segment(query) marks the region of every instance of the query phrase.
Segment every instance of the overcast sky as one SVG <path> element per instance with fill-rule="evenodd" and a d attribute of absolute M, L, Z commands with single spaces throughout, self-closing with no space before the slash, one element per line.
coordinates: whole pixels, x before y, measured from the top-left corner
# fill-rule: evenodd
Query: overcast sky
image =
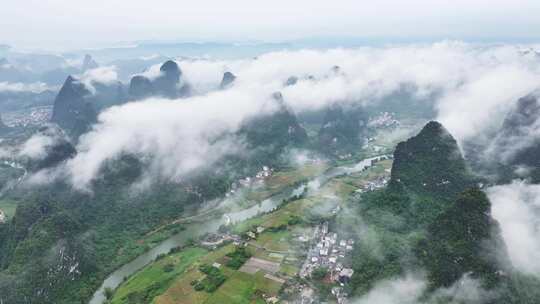
<path fill-rule="evenodd" d="M 84 47 L 138 40 L 161 40 L 194 41 L 225 40 L 243 41 L 254 40 L 281 41 L 312 37 L 333 36 L 423 39 L 427 38 L 444 39 L 511 39 L 520 40 L 540 37 L 540 0 L 330 0 L 274 0 L 270 1 L 252 0 L 79 0 L 2 0 L 0 4 L 0 43 L 6 43 L 21 47 L 63 48 Z"/>

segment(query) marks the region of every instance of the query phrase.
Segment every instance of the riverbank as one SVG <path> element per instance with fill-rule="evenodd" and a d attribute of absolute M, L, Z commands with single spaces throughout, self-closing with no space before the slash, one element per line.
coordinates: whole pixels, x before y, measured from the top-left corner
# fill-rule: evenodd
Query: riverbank
<path fill-rule="evenodd" d="M 258 239 L 248 243 L 252 249 L 254 255 L 264 259 L 273 259 L 280 258 L 283 262 L 280 267 L 280 271 L 285 275 L 284 280 L 298 273 L 299 267 L 294 261 L 300 260 L 297 248 L 301 243 L 292 246 L 288 245 L 297 242 L 298 236 L 305 235 L 305 230 L 310 228 L 309 220 L 310 214 L 307 210 L 318 212 L 322 214 L 331 214 L 331 210 L 337 207 L 336 203 L 353 194 L 355 190 L 367 183 L 366 176 L 374 177 L 366 168 L 374 166 L 379 174 L 388 174 L 385 170 L 390 167 L 391 161 L 387 160 L 376 164 L 372 161 L 382 156 L 377 156 L 351 165 L 326 170 L 324 174 L 312 179 L 309 183 L 316 181 L 319 186 L 313 194 L 307 199 L 301 198 L 281 206 L 285 196 L 281 195 L 280 199 L 266 200 L 253 207 L 220 218 L 217 223 L 213 221 L 205 222 L 203 227 L 194 228 L 198 223 L 190 224 L 187 229 L 167 242 L 168 245 L 162 244 L 159 250 L 149 255 L 149 259 L 158 252 L 166 249 L 173 244 L 180 245 L 182 239 L 180 235 L 184 236 L 184 243 L 189 237 L 194 238 L 205 233 L 210 233 L 211 227 L 216 231 L 222 224 L 227 223 L 227 218 L 236 218 L 236 224 L 231 229 L 238 233 L 246 233 L 251 230 L 256 231 L 258 226 L 265 230 Z M 160 299 L 168 298 L 167 293 L 176 290 L 185 290 L 179 294 L 186 295 L 185 279 L 181 280 L 184 275 L 180 275 Z M 139 276 L 139 272 L 134 268 L 140 264 L 126 266 L 125 271 L 132 271 L 137 273 L 134 277 Z M 342 198 L 330 204 L 328 199 L 331 195 Z M 288 228 L 279 233 L 271 230 L 284 226 Z M 90 304 L 98 304 L 103 302 L 105 296 L 101 295 L 101 302 L 95 300 Z M 171 297 L 177 298 L 181 295 L 172 293 Z M 111 276 L 106 283 L 114 283 Z M 113 277 L 126 273 L 124 270 Z M 118 284 L 123 283 L 123 276 Z M 284 253 L 292 250 L 290 255 Z M 302 216 L 298 222 L 298 214 Z M 161 303 L 169 303 L 163 299 Z"/>

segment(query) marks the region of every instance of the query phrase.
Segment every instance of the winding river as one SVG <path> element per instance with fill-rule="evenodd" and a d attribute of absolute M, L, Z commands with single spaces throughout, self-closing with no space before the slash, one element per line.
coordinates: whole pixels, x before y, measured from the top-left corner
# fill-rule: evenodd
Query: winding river
<path fill-rule="evenodd" d="M 185 230 L 167 239 L 155 247 L 128 263 L 122 266 L 108 276 L 100 287 L 94 294 L 89 304 L 101 304 L 105 302 L 104 290 L 107 288 L 113 289 L 117 287 L 128 277 L 148 264 L 156 259 L 158 255 L 167 253 L 173 248 L 184 245 L 188 240 L 202 236 L 207 233 L 211 233 L 216 232 L 221 225 L 240 222 L 255 217 L 260 214 L 272 211 L 280 206 L 284 199 L 298 194 L 302 192 L 305 186 L 303 185 L 297 188 L 290 188 L 263 201 L 253 206 L 240 211 L 227 213 L 220 217 L 217 217 L 206 221 L 190 223 Z M 373 161 L 383 159 L 387 155 L 382 155 L 362 160 L 353 166 L 342 166 L 333 168 L 308 183 L 308 187 L 311 185 L 317 187 L 325 183 L 330 179 L 340 175 L 356 173 L 364 170 L 371 166 Z"/>
<path fill-rule="evenodd" d="M 167 253 L 173 248 L 184 245 L 187 240 L 199 237 L 207 233 L 217 232 L 219 227 L 224 224 L 235 223 L 249 219 L 263 213 L 269 212 L 279 207 L 283 200 L 294 195 L 298 192 L 297 188 L 293 189 L 289 189 L 281 193 L 275 195 L 249 208 L 240 211 L 227 213 L 221 217 L 217 217 L 206 221 L 190 223 L 183 231 L 167 239 L 155 247 L 128 263 L 122 266 L 107 277 L 101 286 L 94 294 L 89 304 L 102 304 L 106 299 L 104 295 L 105 288 L 116 288 L 123 282 L 124 278 L 131 275 L 156 259 L 158 255 Z"/>

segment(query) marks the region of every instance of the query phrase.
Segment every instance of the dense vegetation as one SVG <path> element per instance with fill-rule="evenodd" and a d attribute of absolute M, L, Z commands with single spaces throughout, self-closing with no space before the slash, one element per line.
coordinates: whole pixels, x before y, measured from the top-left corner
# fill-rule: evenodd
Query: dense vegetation
<path fill-rule="evenodd" d="M 149 232 L 181 216 L 187 211 L 195 210 L 200 203 L 222 196 L 238 178 L 253 175 L 264 165 L 276 168 L 289 161 L 281 159 L 282 153 L 290 147 L 301 147 L 309 141 L 307 135 L 294 114 L 286 106 L 280 94 L 275 94 L 273 101 L 278 110 L 268 115 L 264 114 L 245 122 L 237 135 L 244 136 L 251 152 L 245 156 L 228 156 L 221 162 L 219 167 L 202 170 L 179 183 L 171 183 L 156 177 L 154 186 L 140 194 L 132 186 L 142 175 L 145 167 L 144 160 L 132 155 L 124 155 L 105 164 L 100 176 L 91 186 L 92 193 L 74 191 L 68 182 L 61 181 L 45 186 L 28 189 L 15 189 L 9 193 L 7 199 L 18 203 L 18 208 L 12 221 L 7 225 L 0 227 L 0 293 L 4 302 L 15 303 L 69 303 L 86 301 L 108 273 L 154 246 L 178 230 L 170 225 L 154 233 Z M 92 101 L 100 109 L 109 105 L 99 104 L 101 100 L 89 101 L 83 86 L 71 77 L 66 82 L 56 101 L 54 119 L 72 135 L 82 133 L 95 116 L 93 112 L 83 118 L 70 116 L 72 110 L 85 116 L 84 105 Z M 51 147 L 42 161 L 26 164 L 30 172 L 53 167 L 74 156 L 76 152 L 72 145 L 59 135 L 57 144 Z M 246 258 L 240 255 L 233 257 L 231 267 L 241 265 Z M 78 99 L 74 104 L 64 104 L 70 96 Z M 98 91 L 113 93 L 106 88 L 99 87 Z M 80 131 L 77 125 L 78 121 L 83 122 Z M 46 133 L 52 130 L 45 129 L 38 132 Z"/>
<path fill-rule="evenodd" d="M 93 193 L 75 192 L 68 184 L 61 182 L 31 190 L 17 189 L 9 193 L 9 200 L 19 202 L 16 214 L 10 224 L 0 226 L 0 296 L 5 303 L 79 303 L 86 302 L 107 274 L 181 229 L 177 226 L 167 224 L 206 201 L 222 196 L 237 178 L 251 174 L 265 165 L 280 166 L 282 153 L 292 147 L 311 147 L 332 155 L 356 150 L 362 144 L 364 113 L 335 107 L 326 110 L 317 136 L 310 139 L 296 117 L 284 104 L 281 95 L 276 94 L 274 99 L 279 111 L 245 121 L 238 135 L 244 136 L 251 153 L 247 157 L 231 156 L 224 159 L 219 168 L 204 170 L 177 184 L 160 180 L 144 193 L 133 193 L 132 186 L 144 171 L 144 163 L 132 155 L 125 155 L 106 164 L 101 177 L 92 186 Z M 348 289 L 357 295 L 366 294 L 379 280 L 405 274 L 410 269 L 422 269 L 426 271 L 430 291 L 451 286 L 466 275 L 479 280 L 485 289 L 497 289 L 498 295 L 492 303 L 534 303 L 540 286 L 537 279 L 517 274 L 510 266 L 502 267 L 496 257 L 488 254 L 486 247 L 504 251 L 498 225 L 491 217 L 489 200 L 476 186 L 479 180 L 469 172 L 456 142 L 440 123 L 430 122 L 414 137 L 398 145 L 395 152 L 390 184 L 386 189 L 363 194 L 357 203 L 358 216 L 356 223 L 363 231 L 352 262 L 355 272 Z M 171 278 L 185 268 L 171 262 L 164 263 L 150 272 L 159 273 L 160 279 L 137 291 L 111 299 L 115 303 L 147 303 L 167 287 Z M 199 269 L 206 276 L 192 282 L 195 290 L 212 293 L 228 279 L 219 268 L 204 264 Z M 68 141 L 60 141 L 60 145 L 54 146 L 42 163 L 29 165 L 32 170 L 52 167 L 77 153 Z M 251 256 L 243 247 L 227 254 L 226 267 L 238 270 Z M 283 225 L 267 229 L 274 232 L 307 220 L 305 215 L 291 215 Z M 321 281 L 327 274 L 327 269 L 321 268 L 313 272 L 313 279 Z M 289 200 L 304 198 L 305 192 Z M 166 227 L 154 233 L 155 227 Z"/>
<path fill-rule="evenodd" d="M 483 279 L 488 287 L 493 287 L 499 282 L 502 271 L 497 265 L 497 258 L 502 258 L 503 254 L 498 257 L 488 254 L 490 250 L 504 251 L 504 243 L 500 235 L 500 229 L 497 222 L 491 217 L 490 202 L 484 193 L 477 188 L 472 188 L 463 192 L 452 206 L 438 217 L 429 225 L 426 239 L 421 241 L 417 249 L 417 255 L 427 270 L 430 288 L 449 287 L 467 273 L 474 277 Z M 509 264 L 507 258 L 504 264 Z"/>
<path fill-rule="evenodd" d="M 220 269 L 206 264 L 204 264 L 199 267 L 200 271 L 206 275 L 202 280 L 198 281 L 193 284 L 195 290 L 200 291 L 204 290 L 209 293 L 211 293 L 218 289 L 226 280 L 227 278 Z"/>
<path fill-rule="evenodd" d="M 144 193 L 131 194 L 131 186 L 141 173 L 137 159 L 127 157 L 110 164 L 103 177 L 95 183 L 91 194 L 73 191 L 69 185 L 60 183 L 28 192 L 18 191 L 11 194 L 11 198 L 19 202 L 16 213 L 11 223 L 0 230 L 0 294 L 6 303 L 77 303 L 87 300 L 108 273 L 146 251 L 177 231 L 178 227 L 173 225 L 152 234 L 146 234 L 151 230 L 182 215 L 186 208 L 193 208 L 206 200 L 221 196 L 230 183 L 228 176 L 203 174 L 199 177 L 194 177 L 183 184 L 173 184 L 161 183 Z"/>
<path fill-rule="evenodd" d="M 390 186 L 415 195 L 427 195 L 443 202 L 451 201 L 460 192 L 467 188 L 475 185 L 474 180 L 469 173 L 456 141 L 440 123 L 432 121 L 425 126 L 418 135 L 398 144 L 394 154 L 394 160 Z"/>
<path fill-rule="evenodd" d="M 227 262 L 227 266 L 231 268 L 236 270 L 240 268 L 251 256 L 251 254 L 247 251 L 245 247 L 236 247 L 234 251 L 226 255 L 229 259 Z"/>
<path fill-rule="evenodd" d="M 158 259 L 153 263 L 140 270 L 137 275 L 130 278 L 115 291 L 111 291 L 110 304 L 144 304 L 151 303 L 156 296 L 163 293 L 173 282 L 175 278 L 183 273 L 199 258 L 208 252 L 200 248 L 189 247 L 177 252 L 175 250 L 169 255 Z"/>
<path fill-rule="evenodd" d="M 142 160 L 132 155 L 124 155 L 105 164 L 100 177 L 91 185 L 92 193 L 74 191 L 69 183 L 60 181 L 53 184 L 32 189 L 15 189 L 8 194 L 8 198 L 18 203 L 16 214 L 10 224 L 0 227 L 0 293 L 4 302 L 15 303 L 75 303 L 88 300 L 106 275 L 179 230 L 172 224 L 154 233 L 149 232 L 183 215 L 185 211 L 195 210 L 201 203 L 222 196 L 239 177 L 252 175 L 264 165 L 273 165 L 281 163 L 279 159 L 282 152 L 290 146 L 301 145 L 306 142 L 307 136 L 293 114 L 287 110 L 278 95 L 275 101 L 281 110 L 251 122 L 247 120 L 239 135 L 244 135 L 254 151 L 246 157 L 232 156 L 225 158 L 219 167 L 202 170 L 179 183 L 170 183 L 157 177 L 153 186 L 142 193 L 131 187 L 142 176 L 145 166 Z M 63 139 L 51 148 L 44 161 L 28 164 L 30 171 L 53 167 L 76 153 L 71 145 Z M 240 264 L 242 259 L 237 256 L 233 261 Z"/>
<path fill-rule="evenodd" d="M 491 205 L 485 194 L 475 186 L 475 179 L 468 171 L 453 138 L 437 122 L 429 122 L 418 135 L 398 145 L 394 155 L 390 186 L 385 189 L 362 195 L 358 203 L 359 215 L 362 219 L 363 238 L 355 249 L 353 260 L 354 273 L 350 288 L 358 295 L 364 294 L 382 279 L 404 275 L 408 271 L 422 269 L 426 271 L 428 284 L 426 302 L 449 303 L 456 300 L 450 296 L 431 298 L 429 292 L 442 287 L 449 287 L 466 276 L 478 280 L 482 288 L 492 291 L 492 297 L 483 299 L 490 303 L 533 303 L 539 296 L 535 290 L 539 290 L 538 280 L 520 275 L 513 271 L 507 258 L 497 222 L 491 216 Z"/>

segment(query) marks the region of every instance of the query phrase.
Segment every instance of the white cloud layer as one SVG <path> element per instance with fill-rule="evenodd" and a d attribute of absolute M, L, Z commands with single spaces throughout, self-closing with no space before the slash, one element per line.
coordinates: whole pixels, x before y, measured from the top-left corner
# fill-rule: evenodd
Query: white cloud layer
<path fill-rule="evenodd" d="M 100 83 L 106 85 L 110 85 L 115 83 L 119 81 L 117 72 L 115 66 L 106 66 L 104 67 L 100 67 L 86 71 L 81 75 L 79 76 L 78 80 L 85 85 L 85 87 L 93 93 L 95 93 L 94 83 Z"/>
<path fill-rule="evenodd" d="M 37 133 L 28 139 L 23 145 L 19 153 L 20 157 L 21 156 L 27 157 L 31 159 L 41 159 L 45 157 L 47 152 L 47 149 L 52 146 L 55 142 L 54 138 L 41 133 Z"/>
<path fill-rule="evenodd" d="M 418 299 L 424 291 L 426 287 L 426 281 L 413 275 L 409 275 L 405 277 L 392 280 L 387 280 L 380 282 L 373 287 L 366 295 L 355 301 L 352 302 L 355 304 L 370 304 L 374 303 L 381 304 L 413 304 L 418 303 Z"/>
<path fill-rule="evenodd" d="M 540 86 L 540 58 L 532 53 L 525 54 L 520 47 L 508 45 L 493 47 L 483 47 L 457 42 L 444 42 L 428 45 L 418 45 L 382 48 L 340 49 L 321 51 L 306 50 L 293 52 L 275 52 L 260 56 L 257 60 L 213 61 L 202 60 L 179 61 L 188 81 L 194 80 L 195 88 L 204 87 L 206 91 L 218 85 L 223 71 L 230 70 L 237 76 L 236 85 L 266 84 L 281 90 L 288 103 L 297 111 L 321 108 L 333 102 L 354 102 L 369 103 L 395 92 L 404 85 L 413 85 L 417 96 L 435 104 L 439 120 L 459 139 L 463 140 L 471 138 L 501 123 L 503 117 L 518 99 Z M 280 87 L 292 75 L 300 79 L 296 85 L 284 88 Z M 432 93 L 438 93 L 436 101 L 430 98 Z M 339 72 L 331 71 L 334 66 L 340 66 Z"/>
<path fill-rule="evenodd" d="M 20 92 L 24 92 L 39 93 L 47 90 L 51 90 L 55 89 L 41 82 L 31 83 L 16 83 L 4 82 L 0 82 L 0 93 L 5 92 L 13 92 L 15 93 Z"/>
<path fill-rule="evenodd" d="M 487 302 L 496 294 L 482 288 L 480 282 L 472 278 L 466 274 L 451 286 L 446 288 L 440 288 L 427 294 L 427 283 L 426 279 L 423 275 L 410 273 L 402 277 L 392 278 L 380 281 L 366 294 L 358 299 L 352 300 L 352 304 L 420 304 L 443 303 L 474 303 L 478 304 Z"/>
<path fill-rule="evenodd" d="M 288 106 L 296 112 L 321 109 L 335 102 L 362 104 L 376 103 L 406 86 L 412 89 L 413 96 L 434 107 L 438 113 L 437 117 L 459 141 L 471 139 L 502 123 L 502 118 L 518 99 L 540 85 L 540 59 L 531 52 L 525 53 L 522 47 L 507 45 L 488 47 L 455 42 L 443 42 L 432 44 L 374 48 L 286 51 L 269 53 L 255 58 L 236 60 L 177 59 L 185 80 L 192 86 L 196 96 L 174 101 L 152 99 L 115 107 L 102 113 L 93 131 L 83 137 L 78 147 L 79 154 L 69 165 L 74 182 L 79 185 L 88 183 L 97 175 L 103 162 L 127 152 L 149 156 L 154 159 L 153 167 L 161 169 L 161 175 L 177 179 L 183 174 L 219 159 L 219 154 L 238 145 L 224 141 L 208 142 L 223 132 L 235 132 L 243 119 L 262 113 L 272 92 L 281 91 Z M 116 80 L 115 69 L 108 67 L 89 71 L 82 79 L 109 82 Z M 232 87 L 223 91 L 217 90 L 224 71 L 232 71 L 237 77 Z M 298 84 L 291 86 L 283 86 L 290 76 L 298 76 Z M 157 69 L 156 65 L 148 73 Z"/>
<path fill-rule="evenodd" d="M 234 91 L 225 91 L 198 97 L 194 97 L 184 101 L 150 99 L 140 102 L 135 102 L 112 108 L 99 116 L 100 123 L 89 133 L 83 136 L 78 147 L 79 154 L 68 163 L 74 185 L 84 187 L 97 175 L 103 162 L 114 158 L 124 153 L 132 153 L 139 156 L 150 156 L 150 169 L 155 176 L 177 180 L 196 169 L 211 165 L 223 155 L 241 150 L 241 143 L 224 135 L 224 131 L 235 131 L 246 116 L 254 115 L 263 109 L 264 103 L 253 102 L 253 100 L 263 101 L 265 96 L 259 96 L 253 92 L 244 91 L 240 94 Z M 270 98 L 269 93 L 266 99 Z"/>
<path fill-rule="evenodd" d="M 487 192 L 492 203 L 492 210 L 494 218 L 498 220 L 501 226 L 503 238 L 507 246 L 508 251 L 512 264 L 521 272 L 533 275 L 540 276 L 540 185 L 532 185 L 516 181 L 511 184 L 498 186 L 489 188 Z"/>

